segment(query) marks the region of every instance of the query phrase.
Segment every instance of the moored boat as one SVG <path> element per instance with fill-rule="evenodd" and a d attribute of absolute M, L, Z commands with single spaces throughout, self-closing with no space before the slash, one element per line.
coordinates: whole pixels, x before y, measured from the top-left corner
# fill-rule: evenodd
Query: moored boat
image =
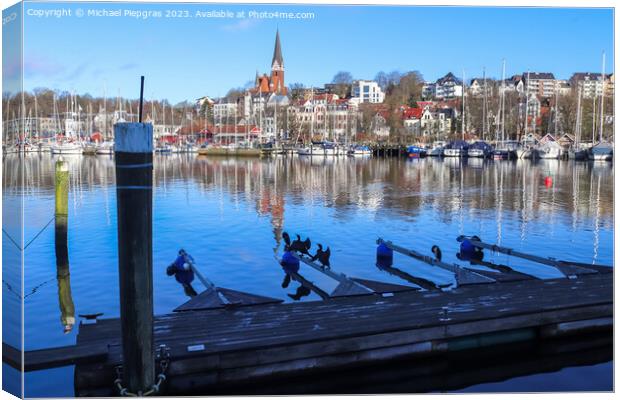
<path fill-rule="evenodd" d="M 52 154 L 82 154 L 83 150 L 81 145 L 75 142 L 63 142 L 61 143 L 57 143 L 51 146 L 51 150 Z"/>
<path fill-rule="evenodd" d="M 105 141 L 105 142 L 100 143 L 97 147 L 96 153 L 99 155 L 109 155 L 114 153 L 114 142 L 109 141 Z"/>
<path fill-rule="evenodd" d="M 450 142 L 444 149 L 442 154 L 446 157 L 463 157 L 467 156 L 468 149 L 469 147 L 468 143 L 463 140 L 457 140 Z"/>
<path fill-rule="evenodd" d="M 409 158 L 418 158 L 425 157 L 427 153 L 426 149 L 422 147 L 414 145 L 412 145 L 407 147 L 407 153 Z"/>
<path fill-rule="evenodd" d="M 587 153 L 588 159 L 594 161 L 611 161 L 613 157 L 613 146 L 609 143 L 603 142 L 599 142 L 599 143 L 590 148 Z"/>
<path fill-rule="evenodd" d="M 430 156 L 441 156 L 443 155 L 443 151 L 446 144 L 444 141 L 437 141 L 435 142 L 434 142 L 430 151 L 426 153 Z"/>
<path fill-rule="evenodd" d="M 467 152 L 467 156 L 470 157 L 482 158 L 486 158 L 490 156 L 493 150 L 491 146 L 487 143 L 483 141 L 478 141 L 469 146 Z"/>
<path fill-rule="evenodd" d="M 536 150 L 539 158 L 544 159 L 559 159 L 561 155 L 562 151 L 562 147 L 558 143 L 554 141 L 549 141 L 540 146 Z"/>
<path fill-rule="evenodd" d="M 368 155 L 372 155 L 372 151 L 368 146 L 362 145 L 357 145 L 348 150 L 349 155 L 357 156 Z"/>
<path fill-rule="evenodd" d="M 97 153 L 97 144 L 95 143 L 84 143 L 82 147 L 82 154 L 87 155 L 96 155 Z"/>

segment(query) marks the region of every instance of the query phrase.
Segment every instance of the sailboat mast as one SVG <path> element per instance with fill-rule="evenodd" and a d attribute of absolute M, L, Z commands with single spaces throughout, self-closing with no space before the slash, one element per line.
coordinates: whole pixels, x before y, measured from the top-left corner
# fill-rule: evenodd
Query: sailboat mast
<path fill-rule="evenodd" d="M 529 115 L 529 79 L 530 73 L 528 70 L 527 76 L 527 80 L 528 84 L 526 86 L 526 105 L 525 109 L 524 130 L 524 134 L 527 135 L 527 131 L 529 124 L 529 119 L 528 121 Z"/>
<path fill-rule="evenodd" d="M 108 121 L 107 108 L 106 91 L 106 87 L 104 83 L 103 100 L 103 106 L 104 126 L 104 140 L 108 140 L 109 136 L 108 135 Z"/>
<path fill-rule="evenodd" d="M 314 135 L 314 116 L 315 112 L 314 99 L 314 91 L 312 86 L 311 89 L 311 96 L 310 100 L 311 110 L 311 122 L 310 141 L 312 142 Z"/>
<path fill-rule="evenodd" d="M 554 110 L 554 135 L 556 138 L 557 140 L 557 129 L 558 105 L 558 91 L 557 84 L 556 82 L 555 91 Z"/>
<path fill-rule="evenodd" d="M 583 88 L 579 87 L 578 92 L 577 113 L 576 121 L 575 134 L 575 144 L 577 148 L 578 146 L 580 141 L 581 129 L 581 122 L 582 112 L 581 107 L 582 89 Z"/>
<path fill-rule="evenodd" d="M 464 68 L 462 71 L 462 113 L 461 130 L 462 140 L 464 140 L 465 126 L 465 79 Z"/>
<path fill-rule="evenodd" d="M 602 58 L 602 62 L 601 85 L 601 90 L 600 111 L 599 134 L 599 142 L 602 142 L 603 138 L 603 132 L 604 110 L 604 99 L 605 95 L 604 91 L 605 79 L 605 53 L 603 50 Z"/>
<path fill-rule="evenodd" d="M 592 145 L 594 145 L 596 129 L 596 86 L 592 97 L 593 98 L 592 105 Z"/>
<path fill-rule="evenodd" d="M 38 115 L 38 103 L 36 93 L 34 96 L 34 102 L 35 112 L 34 116 L 35 120 L 35 131 L 37 136 L 40 136 L 40 127 Z"/>
<path fill-rule="evenodd" d="M 501 113 L 500 117 L 501 121 L 501 133 L 502 141 L 506 140 L 505 139 L 505 58 L 502 62 L 502 84 L 501 105 Z"/>
<path fill-rule="evenodd" d="M 483 126 L 482 129 L 482 139 L 485 140 L 486 138 L 486 119 L 487 109 L 486 111 L 487 103 L 487 95 L 486 76 L 485 67 L 483 67 L 483 91 L 484 89 L 483 98 L 483 108 L 482 112 L 483 116 L 482 121 Z"/>

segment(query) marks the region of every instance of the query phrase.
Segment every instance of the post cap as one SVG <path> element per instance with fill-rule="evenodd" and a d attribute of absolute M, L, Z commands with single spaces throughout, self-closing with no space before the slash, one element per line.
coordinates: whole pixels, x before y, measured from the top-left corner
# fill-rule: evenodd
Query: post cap
<path fill-rule="evenodd" d="M 142 153 L 148 153 L 153 151 L 153 126 L 149 123 L 116 123 L 114 126 L 115 140 L 114 138 L 115 148 L 115 152 Z"/>

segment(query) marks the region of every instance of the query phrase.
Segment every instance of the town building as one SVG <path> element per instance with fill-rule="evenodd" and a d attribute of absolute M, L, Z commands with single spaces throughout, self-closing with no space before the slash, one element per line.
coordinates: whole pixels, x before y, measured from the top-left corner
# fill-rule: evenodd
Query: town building
<path fill-rule="evenodd" d="M 523 85 L 518 90 L 525 93 L 535 94 L 544 98 L 549 98 L 555 96 L 556 84 L 556 79 L 552 73 L 526 72 L 522 74 L 522 79 Z"/>
<path fill-rule="evenodd" d="M 444 99 L 454 99 L 463 95 L 463 82 L 450 72 L 433 83 L 426 82 L 423 87 L 422 93 L 425 98 Z"/>
<path fill-rule="evenodd" d="M 593 73 L 587 72 L 585 73 L 574 73 L 569 80 L 570 83 L 577 91 L 581 89 L 583 98 L 591 98 L 594 96 L 599 97 L 605 89 L 606 96 L 612 96 L 614 87 L 613 74 L 607 74 L 604 81 L 601 79 L 602 73 Z"/>
<path fill-rule="evenodd" d="M 353 83 L 351 92 L 355 102 L 362 103 L 384 103 L 385 95 L 378 83 L 374 81 L 362 80 L 358 80 Z"/>

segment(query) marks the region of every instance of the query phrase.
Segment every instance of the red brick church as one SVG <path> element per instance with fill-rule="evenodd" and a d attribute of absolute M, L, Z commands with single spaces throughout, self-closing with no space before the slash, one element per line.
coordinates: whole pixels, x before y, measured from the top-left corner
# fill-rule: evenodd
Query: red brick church
<path fill-rule="evenodd" d="M 256 87 L 251 90 L 252 93 L 275 93 L 279 95 L 287 95 L 287 88 L 285 87 L 284 74 L 284 67 L 279 32 L 277 30 L 271 69 L 271 75 L 263 74 L 261 77 L 257 72 L 255 83 Z"/>

